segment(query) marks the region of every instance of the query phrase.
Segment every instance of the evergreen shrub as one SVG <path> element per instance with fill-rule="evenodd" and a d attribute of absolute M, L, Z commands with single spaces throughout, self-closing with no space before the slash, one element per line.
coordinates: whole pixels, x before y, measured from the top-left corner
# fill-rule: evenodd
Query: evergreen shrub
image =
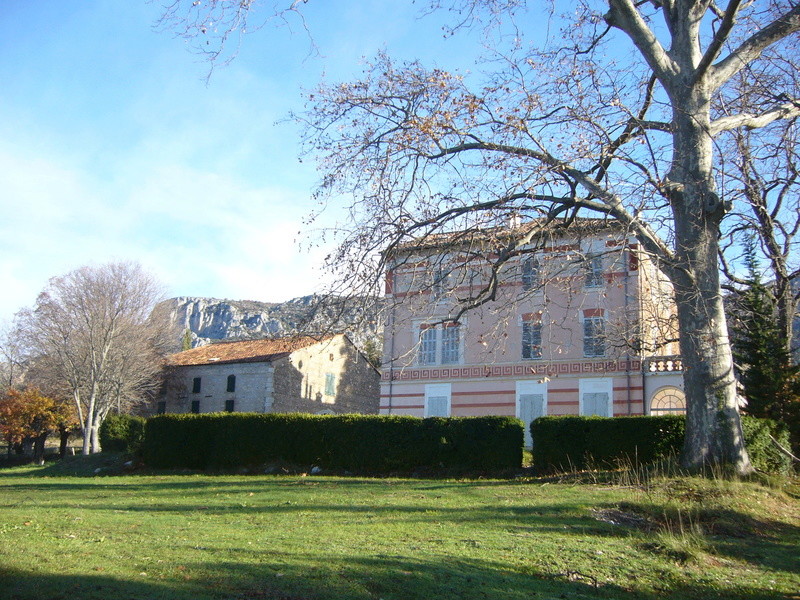
<path fill-rule="evenodd" d="M 551 416 L 541 417 L 533 421 L 530 426 L 533 442 L 533 462 L 536 467 L 546 472 L 584 469 L 592 467 L 614 467 L 624 464 L 646 465 L 673 456 L 679 455 L 682 449 L 685 429 L 685 417 L 677 414 L 663 416 L 607 417 Z M 754 467 L 760 471 L 787 474 L 791 467 L 790 459 L 780 452 L 771 440 L 771 435 L 788 448 L 789 431 L 772 420 L 741 416 L 742 425 L 747 449 Z"/>
<path fill-rule="evenodd" d="M 144 437 L 145 419 L 141 417 L 124 414 L 118 415 L 108 415 L 102 423 L 99 429 L 99 438 L 102 451 L 107 452 L 123 452 L 135 454 L 141 450 L 142 442 Z"/>
<path fill-rule="evenodd" d="M 159 415 L 148 420 L 145 428 L 144 455 L 145 463 L 156 468 L 223 469 L 257 466 L 277 461 L 364 473 L 411 472 L 422 469 L 472 471 L 494 471 L 521 467 L 524 429 L 520 420 L 510 417 L 432 418 L 424 419 L 407 416 L 275 414 L 214 413 L 204 414 Z"/>

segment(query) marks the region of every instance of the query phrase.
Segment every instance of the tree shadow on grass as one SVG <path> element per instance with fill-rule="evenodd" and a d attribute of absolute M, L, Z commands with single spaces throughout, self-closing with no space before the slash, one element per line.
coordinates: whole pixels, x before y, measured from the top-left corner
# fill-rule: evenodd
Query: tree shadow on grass
<path fill-rule="evenodd" d="M 687 529 L 696 524 L 708 539 L 716 556 L 724 556 L 774 570 L 800 574 L 800 527 L 795 525 L 767 517 L 758 518 L 746 513 L 727 508 L 714 507 L 689 511 L 683 516 Z M 671 515 L 671 524 L 663 524 L 668 514 L 662 513 L 660 523 L 650 523 L 657 528 L 670 531 L 676 528 L 678 517 Z M 625 507 L 636 511 L 639 507 L 634 503 L 625 503 Z M 647 514 L 649 507 L 640 511 Z"/>
<path fill-rule="evenodd" d="M 529 600 L 539 598 L 646 600 L 778 600 L 774 592 L 754 588 L 731 590 L 701 585 L 679 585 L 671 588 L 666 580 L 661 590 L 649 592 L 636 589 L 635 583 L 595 581 L 590 573 L 575 573 L 555 565 L 552 569 L 531 563 L 511 567 L 503 562 L 444 556 L 439 560 L 424 560 L 403 556 L 351 557 L 320 562 L 320 557 L 271 553 L 267 556 L 243 551 L 230 556 L 230 561 L 189 564 L 181 572 L 174 568 L 149 575 L 159 580 L 122 580 L 96 574 L 75 576 L 30 574 L 6 570 L 0 572 L 0 596 L 5 600 L 105 600 L 110 598 L 129 600 L 241 600 L 250 599 L 281 600 L 423 600 L 438 598 L 473 600 Z"/>

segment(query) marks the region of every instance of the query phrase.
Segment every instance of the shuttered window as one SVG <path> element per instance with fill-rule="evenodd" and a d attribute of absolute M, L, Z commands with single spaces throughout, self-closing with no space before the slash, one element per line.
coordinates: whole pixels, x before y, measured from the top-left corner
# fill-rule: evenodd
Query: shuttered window
<path fill-rule="evenodd" d="M 542 327 L 541 322 L 536 322 L 525 319 L 522 323 L 522 359 L 540 359 L 542 356 Z"/>
<path fill-rule="evenodd" d="M 605 355 L 605 330 L 603 317 L 586 317 L 584 320 L 584 356 L 589 357 L 600 357 Z"/>
<path fill-rule="evenodd" d="M 429 384 L 425 386 L 425 400 L 424 417 L 450 417 L 451 384 Z"/>

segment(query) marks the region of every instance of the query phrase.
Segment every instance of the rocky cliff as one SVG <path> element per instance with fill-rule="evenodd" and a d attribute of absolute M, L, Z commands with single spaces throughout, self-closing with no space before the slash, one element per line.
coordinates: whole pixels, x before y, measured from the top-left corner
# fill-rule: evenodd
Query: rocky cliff
<path fill-rule="evenodd" d="M 326 298 L 312 295 L 293 299 L 282 303 L 277 303 L 193 297 L 177 297 L 163 302 L 161 308 L 167 311 L 173 324 L 182 337 L 189 331 L 192 348 L 218 340 L 269 337 L 281 337 L 299 333 L 316 334 L 345 332 L 361 347 L 370 339 L 380 338 L 379 301 L 374 299 L 356 298 L 352 299 Z"/>

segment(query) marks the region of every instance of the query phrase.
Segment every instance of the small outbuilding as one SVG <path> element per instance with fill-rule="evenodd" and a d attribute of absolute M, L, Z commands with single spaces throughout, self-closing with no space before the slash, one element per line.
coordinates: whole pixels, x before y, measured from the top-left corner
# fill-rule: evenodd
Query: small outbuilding
<path fill-rule="evenodd" d="M 338 334 L 319 338 L 306 336 L 300 337 L 221 342 L 192 349 L 171 355 L 167 360 L 164 390 L 157 402 L 156 413 L 256 412 L 261 413 L 303 412 L 317 414 L 378 413 L 380 374 L 345 334 Z"/>

